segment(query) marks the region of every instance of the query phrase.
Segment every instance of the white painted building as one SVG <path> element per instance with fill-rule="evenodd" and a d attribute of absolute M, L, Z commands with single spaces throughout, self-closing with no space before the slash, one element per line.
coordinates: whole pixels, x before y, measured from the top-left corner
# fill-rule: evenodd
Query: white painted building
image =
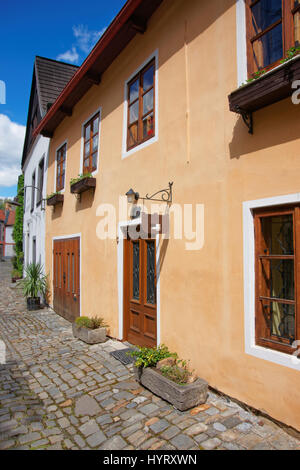
<path fill-rule="evenodd" d="M 34 130 L 55 101 L 58 96 L 77 70 L 76 66 L 37 56 L 35 60 L 33 74 L 28 112 L 27 123 L 22 160 L 22 169 L 24 176 L 24 211 L 23 234 L 24 267 L 28 264 L 33 262 L 40 263 L 44 268 L 45 264 L 45 212 L 47 180 L 48 154 L 50 139 L 39 135 L 34 137 Z"/>

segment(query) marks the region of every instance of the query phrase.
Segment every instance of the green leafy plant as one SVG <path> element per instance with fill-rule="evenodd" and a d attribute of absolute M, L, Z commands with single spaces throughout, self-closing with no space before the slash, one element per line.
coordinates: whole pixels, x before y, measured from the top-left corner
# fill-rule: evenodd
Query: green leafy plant
<path fill-rule="evenodd" d="M 57 195 L 61 194 L 61 192 L 59 191 L 55 192 L 54 192 L 49 195 L 46 196 L 46 198 L 47 200 Z"/>
<path fill-rule="evenodd" d="M 77 317 L 75 321 L 76 325 L 82 327 L 88 328 L 89 329 L 93 329 L 104 328 L 108 327 L 103 318 L 94 316 L 95 317 L 89 317 L 84 316 L 80 317 Z"/>
<path fill-rule="evenodd" d="M 253 73 L 251 77 L 247 81 L 246 79 L 246 83 L 249 83 L 258 79 L 268 71 L 265 69 L 261 69 L 263 70 L 259 70 Z"/>
<path fill-rule="evenodd" d="M 295 46 L 293 47 L 292 47 L 286 51 L 286 57 L 280 61 L 280 63 L 284 63 L 290 60 L 294 57 L 298 55 L 299 55 L 300 51 L 300 46 Z"/>
<path fill-rule="evenodd" d="M 39 294 L 46 295 L 48 288 L 47 276 L 43 274 L 42 266 L 38 263 L 31 263 L 26 266 L 25 271 L 25 277 L 23 281 L 23 292 L 25 297 L 38 297 Z"/>
<path fill-rule="evenodd" d="M 175 364 L 171 366 L 163 366 L 160 370 L 163 375 L 179 385 L 185 385 L 187 384 L 190 377 L 192 376 L 193 372 L 190 371 L 188 367 L 187 361 L 181 360 L 177 360 Z"/>
<path fill-rule="evenodd" d="M 170 357 L 177 359 L 177 353 L 171 353 L 165 345 L 161 345 L 157 348 L 152 348 L 140 347 L 139 349 L 129 353 L 130 356 L 135 357 L 136 361 L 135 362 L 135 367 L 154 367 L 161 360 Z"/>
<path fill-rule="evenodd" d="M 71 178 L 70 180 L 70 184 L 71 186 L 76 183 L 82 180 L 83 179 L 92 177 L 92 174 L 88 172 L 89 173 L 80 174 L 75 178 Z"/>
<path fill-rule="evenodd" d="M 22 277 L 22 272 L 18 271 L 20 270 L 14 269 L 13 270 L 11 276 L 12 278 L 16 278 L 21 279 Z"/>

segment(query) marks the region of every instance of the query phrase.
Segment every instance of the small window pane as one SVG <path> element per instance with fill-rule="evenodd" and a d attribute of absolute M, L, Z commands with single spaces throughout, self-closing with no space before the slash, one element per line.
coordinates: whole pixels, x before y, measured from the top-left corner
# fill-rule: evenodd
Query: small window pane
<path fill-rule="evenodd" d="M 139 103 L 137 102 L 130 106 L 129 115 L 129 123 L 131 124 L 136 121 L 138 120 L 139 112 Z"/>
<path fill-rule="evenodd" d="M 99 117 L 98 117 L 94 120 L 93 125 L 93 134 L 94 134 L 98 133 L 99 127 Z"/>
<path fill-rule="evenodd" d="M 139 92 L 139 79 L 137 79 L 129 88 L 129 101 L 130 103 L 138 98 Z"/>
<path fill-rule="evenodd" d="M 148 242 L 147 243 L 147 303 L 152 304 L 156 304 L 156 298 L 155 275 L 155 243 L 154 241 L 150 241 Z"/>
<path fill-rule="evenodd" d="M 258 69 L 266 67 L 277 61 L 283 57 L 283 49 L 282 28 L 282 24 L 280 24 L 274 28 L 264 35 L 259 39 L 253 43 L 254 60 L 256 65 Z"/>
<path fill-rule="evenodd" d="M 90 139 L 90 135 L 91 127 L 92 126 L 88 125 L 85 130 L 85 140 L 86 140 Z"/>
<path fill-rule="evenodd" d="M 89 158 L 88 158 L 84 160 L 84 167 L 87 168 L 89 167 Z"/>
<path fill-rule="evenodd" d="M 97 167 L 97 152 L 93 154 L 92 157 L 92 165 L 93 169 L 96 169 Z"/>
<path fill-rule="evenodd" d="M 263 254 L 270 255 L 294 255 L 294 246 L 293 223 L 293 217 L 291 213 L 287 215 L 268 217 L 261 217 L 262 233 L 263 237 L 266 248 L 266 253 L 260 253 L 262 256 Z"/>
<path fill-rule="evenodd" d="M 154 126 L 153 117 L 153 113 L 152 113 L 146 117 L 143 121 L 143 138 L 145 138 L 150 137 L 154 135 Z"/>
<path fill-rule="evenodd" d="M 291 300 L 295 300 L 294 281 L 294 260 L 270 260 L 270 277 L 269 281 L 270 285 L 270 297 L 279 299 Z"/>
<path fill-rule="evenodd" d="M 153 95 L 154 97 L 153 89 L 150 90 L 150 91 L 143 96 L 143 115 L 147 114 L 149 111 L 153 110 Z"/>
<path fill-rule="evenodd" d="M 90 142 L 87 142 L 85 145 L 85 156 L 89 155 L 90 151 Z"/>
<path fill-rule="evenodd" d="M 128 146 L 130 147 L 137 144 L 138 140 L 138 127 L 137 123 L 131 126 L 128 131 Z"/>
<path fill-rule="evenodd" d="M 65 181 L 65 174 L 63 173 L 61 177 L 61 189 L 65 188 L 64 187 Z"/>
<path fill-rule="evenodd" d="M 61 168 L 61 167 L 59 164 L 57 167 L 57 172 L 58 178 L 60 176 Z"/>
<path fill-rule="evenodd" d="M 149 88 L 153 86 L 154 78 L 154 65 L 153 65 L 144 73 L 143 78 L 143 91 L 145 91 L 149 89 Z"/>
<path fill-rule="evenodd" d="M 98 135 L 97 135 L 93 137 L 92 146 L 92 150 L 93 152 L 97 150 L 98 148 Z"/>
<path fill-rule="evenodd" d="M 75 293 L 75 264 L 74 253 L 72 253 L 72 293 Z"/>
<path fill-rule="evenodd" d="M 139 246 L 140 248 L 139 242 L 135 242 L 137 243 L 133 243 L 133 291 L 132 296 L 133 294 L 133 299 L 138 300 L 139 300 L 139 263 L 140 265 L 139 259 L 140 253 Z"/>
<path fill-rule="evenodd" d="M 277 21 L 281 19 L 282 15 L 282 0 L 260 0 L 251 8 L 252 12 L 252 19 L 255 35 L 263 31 L 268 27 L 273 24 Z"/>
<path fill-rule="evenodd" d="M 294 305 L 288 304 L 284 304 L 275 302 L 271 302 L 270 304 L 271 334 L 277 336 L 281 338 L 288 339 L 292 342 L 295 340 L 295 309 Z"/>

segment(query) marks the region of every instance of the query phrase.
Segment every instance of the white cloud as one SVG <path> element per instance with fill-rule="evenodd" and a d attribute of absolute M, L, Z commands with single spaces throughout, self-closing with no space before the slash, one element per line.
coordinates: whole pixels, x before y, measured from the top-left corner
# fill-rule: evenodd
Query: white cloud
<path fill-rule="evenodd" d="M 57 60 L 62 61 L 70 62 L 73 63 L 77 63 L 79 59 L 79 55 L 76 49 L 76 47 L 72 47 L 72 49 L 65 52 L 57 56 Z"/>
<path fill-rule="evenodd" d="M 76 41 L 72 44 L 72 48 L 61 54 L 57 56 L 57 60 L 61 60 L 73 63 L 78 63 L 79 57 L 78 51 L 85 54 L 84 55 L 88 55 L 96 43 L 105 31 L 106 27 L 99 31 L 90 31 L 87 26 L 83 25 L 74 25 L 72 29 L 73 29 L 73 35 Z"/>
<path fill-rule="evenodd" d="M 26 127 L 11 121 L 7 115 L 0 114 L 0 186 L 9 187 L 15 185 L 21 172 L 21 160 Z"/>

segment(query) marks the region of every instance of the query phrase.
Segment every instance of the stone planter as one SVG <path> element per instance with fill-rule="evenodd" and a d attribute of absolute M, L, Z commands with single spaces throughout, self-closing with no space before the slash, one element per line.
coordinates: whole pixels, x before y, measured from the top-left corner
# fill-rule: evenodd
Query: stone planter
<path fill-rule="evenodd" d="M 139 368 L 134 367 L 134 372 L 137 380 L 146 388 L 158 396 L 170 403 L 181 412 L 197 406 L 206 402 L 208 394 L 208 383 L 202 379 L 198 378 L 194 383 L 185 385 L 179 385 L 169 379 L 161 374 L 154 368 Z"/>
<path fill-rule="evenodd" d="M 96 178 L 90 177 L 85 177 L 87 178 L 82 178 L 82 179 L 74 183 L 70 186 L 70 192 L 73 194 L 80 194 L 90 189 L 95 189 L 96 185 Z"/>
<path fill-rule="evenodd" d="M 102 343 L 106 341 L 107 340 L 106 333 L 106 329 L 105 327 L 96 329 L 91 329 L 80 326 L 79 326 L 75 323 L 72 324 L 73 332 L 74 337 L 79 339 L 88 344 L 93 344 Z"/>
<path fill-rule="evenodd" d="M 47 205 L 50 206 L 56 206 L 58 204 L 63 204 L 64 200 L 64 195 L 62 194 L 56 194 L 51 197 L 47 199 Z"/>

